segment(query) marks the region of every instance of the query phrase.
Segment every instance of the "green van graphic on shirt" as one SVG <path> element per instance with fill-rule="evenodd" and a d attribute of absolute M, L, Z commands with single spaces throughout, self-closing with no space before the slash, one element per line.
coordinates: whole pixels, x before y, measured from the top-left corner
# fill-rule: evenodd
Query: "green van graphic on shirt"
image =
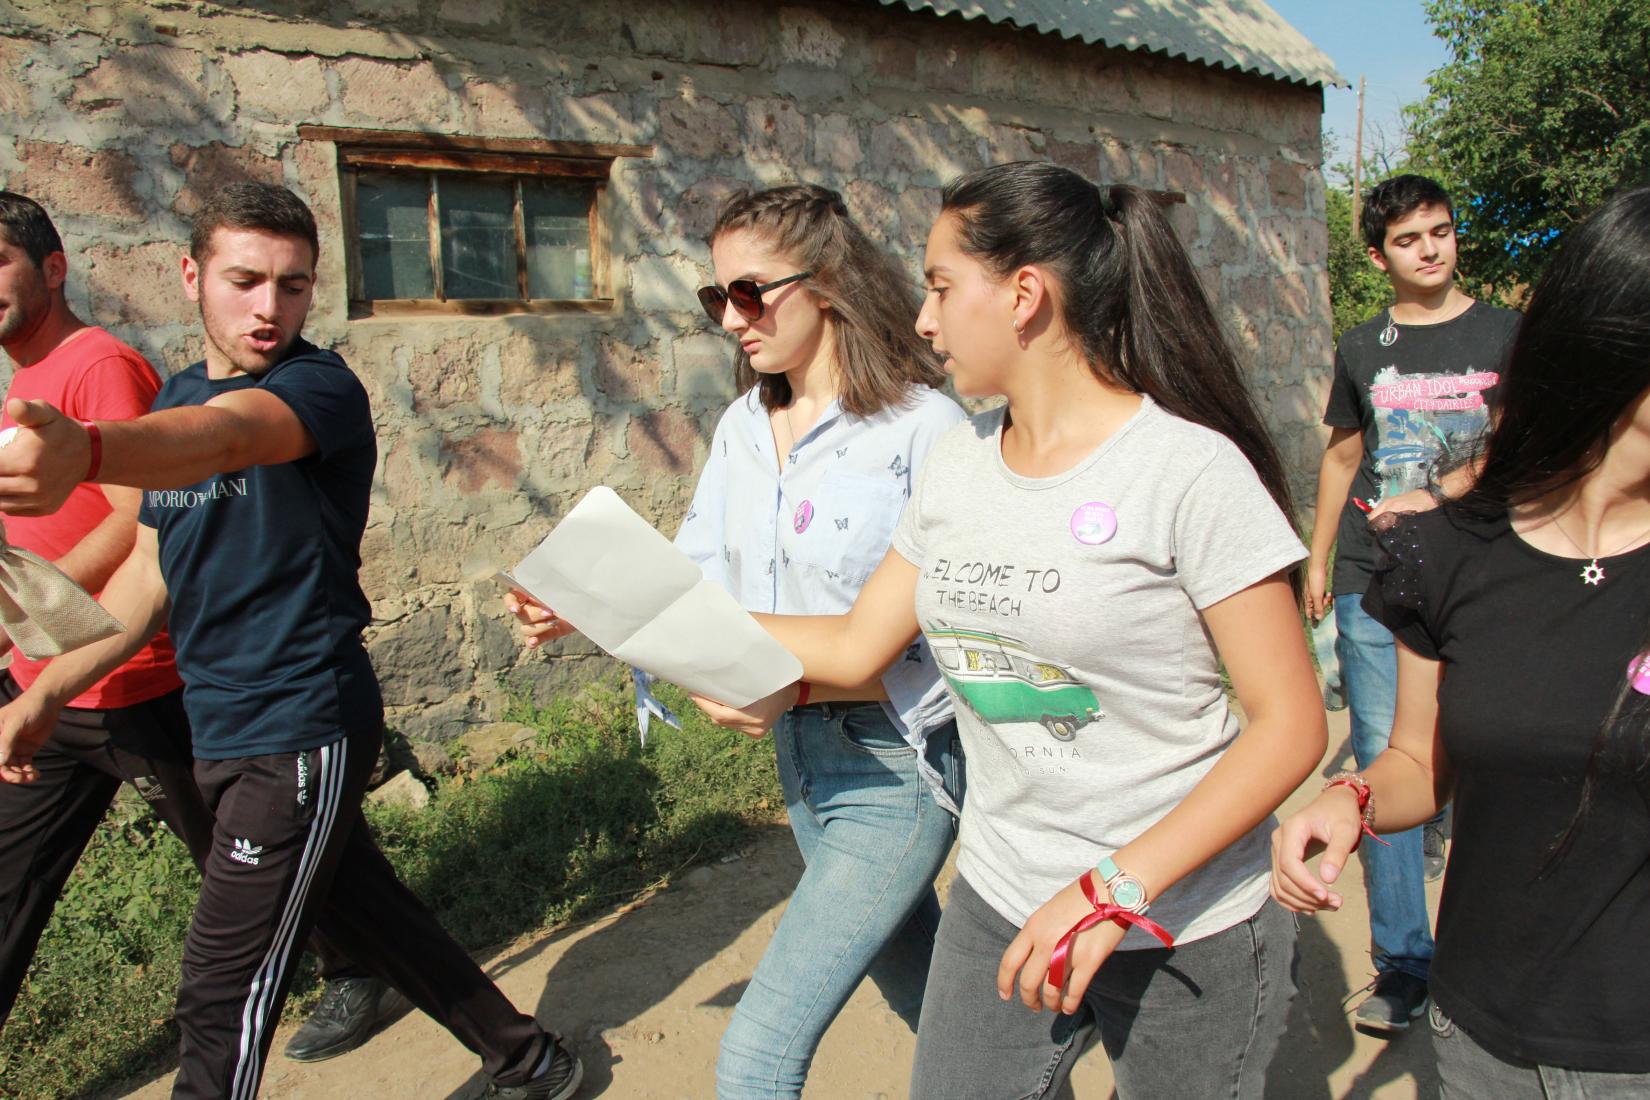
<path fill-rule="evenodd" d="M 931 624 L 925 633 L 938 665 L 959 699 L 985 723 L 1039 723 L 1059 741 L 1072 741 L 1080 728 L 1105 716 L 1094 693 L 1066 669 L 1034 655 L 1017 639 L 979 631 L 953 628 L 943 623 Z"/>

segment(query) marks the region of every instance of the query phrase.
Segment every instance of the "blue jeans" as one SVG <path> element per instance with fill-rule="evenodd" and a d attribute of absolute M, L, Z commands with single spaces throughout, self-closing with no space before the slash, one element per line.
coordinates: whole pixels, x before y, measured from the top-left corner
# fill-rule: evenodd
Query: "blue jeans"
<path fill-rule="evenodd" d="M 1019 999 L 1000 1000 L 995 987 L 1001 956 L 1018 932 L 960 877 L 953 882 L 934 955 L 913 1071 L 911 1100 L 1032 1100 L 1059 1095 L 1075 1063 L 1097 1033 L 1114 1069 L 1117 1096 L 1139 1100 L 1259 1100 L 1283 1034 L 1295 989 L 1296 925 L 1293 916 L 1269 899 L 1255 916 L 1224 931 L 1169 949 L 1115 951 L 1100 967 L 1075 1014 L 1029 1011 Z"/>
<path fill-rule="evenodd" d="M 723 1035 L 717 1069 L 720 1100 L 771 1100 L 776 1097 L 799 1097 L 817 1046 L 830 1024 L 866 975 L 871 976 L 892 1009 L 915 1031 L 941 911 L 932 885 L 953 844 L 957 822 L 938 802 L 916 768 L 916 755 L 878 704 L 823 704 L 791 710 L 774 730 L 779 772 L 792 828 L 806 866 L 774 935 Z M 947 723 L 928 738 L 927 758 L 945 780 L 947 791 L 959 805 L 963 799 L 962 756 L 954 723 Z"/>
<path fill-rule="evenodd" d="M 1358 849 L 1363 862 L 1370 915 L 1373 962 L 1378 973 L 1399 970 L 1426 981 L 1434 951 L 1425 895 L 1421 828 L 1383 836 L 1390 847 L 1366 840 Z M 1350 713 L 1352 747 L 1359 769 L 1367 767 L 1388 745 L 1394 718 L 1397 676 L 1395 643 L 1391 633 L 1362 609 L 1360 593 L 1337 593 L 1334 603 L 1339 633 L 1336 649 Z"/>

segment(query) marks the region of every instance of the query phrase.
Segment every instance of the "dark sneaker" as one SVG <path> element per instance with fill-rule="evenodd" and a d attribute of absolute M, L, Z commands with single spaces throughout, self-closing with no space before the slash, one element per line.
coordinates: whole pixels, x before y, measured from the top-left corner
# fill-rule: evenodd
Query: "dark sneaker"
<path fill-rule="evenodd" d="M 1441 823 L 1434 821 L 1422 825 L 1422 836 L 1424 871 L 1425 880 L 1429 882 L 1438 880 L 1444 873 L 1446 862 L 1444 830 Z"/>
<path fill-rule="evenodd" d="M 319 1002 L 306 1021 L 289 1041 L 284 1050 L 285 1058 L 301 1062 L 316 1062 L 341 1055 L 357 1048 L 368 1039 L 398 995 L 379 979 L 371 977 L 350 977 L 331 980 L 326 983 Z"/>
<path fill-rule="evenodd" d="M 1422 1015 L 1428 1004 L 1428 987 L 1425 981 L 1400 971 L 1389 971 L 1379 975 L 1370 985 L 1371 993 L 1359 1005 L 1354 1013 L 1354 1026 L 1359 1030 L 1372 1035 L 1390 1037 L 1408 1029 L 1412 1021 Z"/>
<path fill-rule="evenodd" d="M 551 1046 L 542 1062 L 545 1069 L 523 1085 L 507 1086 L 491 1083 L 484 1096 L 500 1100 L 566 1100 L 576 1092 L 582 1080 L 583 1072 L 582 1063 L 564 1044 L 560 1037 L 552 1033 L 549 1037 Z"/>

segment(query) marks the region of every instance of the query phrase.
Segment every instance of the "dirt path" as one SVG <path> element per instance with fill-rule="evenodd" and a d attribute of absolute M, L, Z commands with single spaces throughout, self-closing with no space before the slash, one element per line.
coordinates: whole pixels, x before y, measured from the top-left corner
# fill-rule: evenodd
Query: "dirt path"
<path fill-rule="evenodd" d="M 702 1100 L 713 1096 L 717 1043 L 730 1012 L 775 927 L 801 866 L 786 829 L 766 831 L 738 860 L 695 869 L 646 902 L 585 925 L 518 945 L 488 961 L 487 967 L 512 999 L 570 1038 L 585 1062 L 587 1078 L 580 1100 Z M 1302 922 L 1300 991 L 1268 1094 L 1278 1100 L 1410 1100 L 1437 1094 L 1424 1028 L 1390 1044 L 1352 1031 L 1342 998 L 1370 977 L 1360 879 L 1348 878 L 1349 911 Z M 268 1100 L 309 1100 L 435 1098 L 466 1100 L 484 1089 L 474 1057 L 427 1018 L 415 1013 L 399 1019 L 351 1055 L 308 1067 L 272 1057 L 261 1095 Z M 905 1096 L 914 1040 L 868 983 L 860 989 L 829 1032 L 816 1059 L 806 1096 L 811 1100 L 896 1100 Z M 1111 1096 L 1111 1075 L 1103 1053 L 1092 1051 L 1073 1071 L 1071 1097 L 1098 1100 Z M 1339 768 L 1347 752 L 1345 712 L 1331 716 L 1331 750 L 1324 769 Z M 161 1100 L 169 1094 L 170 1074 L 126 1095 L 143 1100 Z M 1319 785 L 1311 780 L 1290 804 L 1303 802 Z M 278 1052 L 289 1033 L 285 1028 L 274 1043 Z"/>

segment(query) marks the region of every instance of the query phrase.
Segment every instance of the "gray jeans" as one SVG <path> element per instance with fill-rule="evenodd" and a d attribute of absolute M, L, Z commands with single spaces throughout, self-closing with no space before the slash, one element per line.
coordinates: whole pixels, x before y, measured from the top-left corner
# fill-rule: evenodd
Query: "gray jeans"
<path fill-rule="evenodd" d="M 1639 1100 L 1650 1095 L 1650 1074 L 1583 1071 L 1533 1063 L 1516 1059 L 1505 1059 L 1484 1049 L 1453 1021 L 1434 1003 L 1428 1008 L 1443 1100 L 1479 1100 L 1485 1096 L 1504 1100 Z"/>
<path fill-rule="evenodd" d="M 1121 1100 L 1248 1100 L 1262 1096 L 1266 1070 L 1278 1047 L 1295 990 L 1296 929 L 1293 917 L 1270 899 L 1254 918 L 1215 935 L 1176 948 L 1119 951 L 1103 964 L 1075 1015 L 1029 1011 L 1017 998 L 1005 1003 L 996 994 L 995 977 L 1002 954 L 1019 929 L 992 910 L 961 877 L 954 882 L 940 925 L 922 1010 L 911 1094 L 914 1100 L 1032 1100 L 1055 1095 L 1096 1031 L 1112 1063 Z"/>

